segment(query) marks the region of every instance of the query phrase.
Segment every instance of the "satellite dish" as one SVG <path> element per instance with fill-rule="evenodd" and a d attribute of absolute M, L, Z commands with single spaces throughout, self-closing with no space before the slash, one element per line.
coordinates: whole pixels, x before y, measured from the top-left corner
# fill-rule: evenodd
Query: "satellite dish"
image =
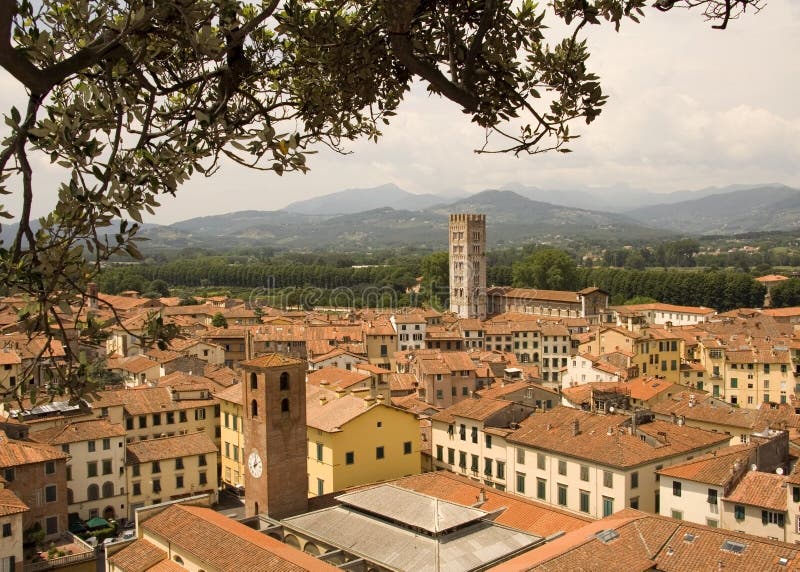
<path fill-rule="evenodd" d="M 784 471 L 782 467 L 778 467 L 775 472 L 776 472 L 776 474 L 780 476 L 784 474 Z"/>
<path fill-rule="evenodd" d="M 750 468 L 751 468 L 752 471 L 757 471 L 758 469 L 757 464 L 752 464 Z"/>
<path fill-rule="evenodd" d="M 610 414 L 611 413 L 614 413 L 615 409 L 613 406 L 610 406 L 608 410 Z"/>

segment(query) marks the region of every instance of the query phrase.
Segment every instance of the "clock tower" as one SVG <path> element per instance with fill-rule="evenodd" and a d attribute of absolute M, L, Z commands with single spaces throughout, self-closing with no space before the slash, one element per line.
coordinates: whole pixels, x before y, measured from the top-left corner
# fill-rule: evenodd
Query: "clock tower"
<path fill-rule="evenodd" d="M 242 382 L 245 477 L 245 514 L 249 517 L 263 512 L 277 520 L 306 512 L 308 507 L 307 474 L 307 436 L 305 378 L 307 365 L 304 361 L 280 354 L 269 354 L 239 363 L 245 375 Z"/>

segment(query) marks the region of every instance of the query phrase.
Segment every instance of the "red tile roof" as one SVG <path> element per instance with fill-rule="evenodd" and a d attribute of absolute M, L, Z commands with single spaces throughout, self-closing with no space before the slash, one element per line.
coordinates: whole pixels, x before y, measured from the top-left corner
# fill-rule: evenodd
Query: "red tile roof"
<path fill-rule="evenodd" d="M 655 421 L 637 425 L 637 432 L 649 438 L 650 443 L 657 441 L 660 432 L 666 433 L 666 443 L 651 444 L 641 439 L 639 434 L 630 435 L 626 426 L 630 417 L 622 415 L 600 415 L 560 406 L 540 414 L 531 416 L 521 422 L 521 428 L 507 437 L 508 441 L 577 458 L 585 459 L 611 467 L 628 468 L 704 448 L 723 445 L 729 441 L 730 436 L 662 421 Z M 578 421 L 578 434 L 574 435 L 574 424 Z"/>
<path fill-rule="evenodd" d="M 52 445 L 59 445 L 99 439 L 126 436 L 126 429 L 120 424 L 111 422 L 107 419 L 89 419 L 91 420 L 75 421 L 62 426 L 42 430 L 31 434 L 31 439 Z"/>
<path fill-rule="evenodd" d="M 44 444 L 31 441 L 25 441 L 9 439 L 5 433 L 0 430 L 0 468 L 12 467 L 29 464 L 40 463 L 48 461 L 60 460 L 68 458 L 68 455 L 57 448 Z"/>
<path fill-rule="evenodd" d="M 783 512 L 787 511 L 787 493 L 784 487 L 785 477 L 780 475 L 755 471 L 749 471 L 741 480 L 724 500 L 728 502 L 749 505 L 775 511 Z"/>
<path fill-rule="evenodd" d="M 447 471 L 436 471 L 399 479 L 392 484 L 445 500 L 467 506 L 476 506 L 482 489 L 486 500 L 477 507 L 482 510 L 490 512 L 498 511 L 498 515 L 492 520 L 497 523 L 545 537 L 558 532 L 568 532 L 585 526 L 592 519 L 562 511 L 538 502 L 482 485 L 466 478 Z"/>
<path fill-rule="evenodd" d="M 205 432 L 199 432 L 134 442 L 128 444 L 126 450 L 126 464 L 131 465 L 159 460 L 213 453 L 218 450 L 214 442 Z"/>
<path fill-rule="evenodd" d="M 0 516 L 8 516 L 14 514 L 21 513 L 29 510 L 29 507 L 21 500 L 9 489 L 0 489 Z"/>
<path fill-rule="evenodd" d="M 337 572 L 337 568 L 314 558 L 281 542 L 233 520 L 210 509 L 178 504 L 170 507 L 144 521 L 141 525 L 144 531 L 164 538 L 177 548 L 185 551 L 207 564 L 208 568 L 222 572 L 279 572 L 324 571 Z"/>
<path fill-rule="evenodd" d="M 161 561 L 168 560 L 167 553 L 146 540 L 140 539 L 127 546 L 118 552 L 108 557 L 109 562 L 124 572 L 141 572 L 150 571 Z"/>
<path fill-rule="evenodd" d="M 262 368 L 283 367 L 305 363 L 301 360 L 281 354 L 274 353 L 265 355 L 249 360 L 240 362 L 240 366 Z"/>

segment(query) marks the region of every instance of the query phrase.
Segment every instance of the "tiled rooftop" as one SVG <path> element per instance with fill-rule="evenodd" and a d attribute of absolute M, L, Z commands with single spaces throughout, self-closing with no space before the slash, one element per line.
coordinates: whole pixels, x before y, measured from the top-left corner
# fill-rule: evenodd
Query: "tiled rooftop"
<path fill-rule="evenodd" d="M 132 442 L 127 445 L 126 464 L 131 465 L 166 459 L 213 453 L 217 451 L 216 443 L 203 431 L 186 434 Z"/>
<path fill-rule="evenodd" d="M 151 533 L 167 540 L 177 548 L 183 550 L 209 565 L 209 569 L 221 572 L 284 572 L 325 571 L 336 572 L 336 568 L 268 536 L 235 521 L 210 509 L 178 504 L 170 507 L 144 521 L 141 526 L 145 533 Z"/>

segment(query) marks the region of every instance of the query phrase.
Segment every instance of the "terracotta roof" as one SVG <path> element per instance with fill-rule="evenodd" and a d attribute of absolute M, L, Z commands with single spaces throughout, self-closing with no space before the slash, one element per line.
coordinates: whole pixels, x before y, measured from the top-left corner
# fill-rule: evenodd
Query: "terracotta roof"
<path fill-rule="evenodd" d="M 443 375 L 451 375 L 452 370 L 443 360 L 437 359 L 420 359 L 419 364 L 420 372 L 425 375 L 434 375 L 438 374 Z"/>
<path fill-rule="evenodd" d="M 277 572 L 326 571 L 337 572 L 337 568 L 314 558 L 281 542 L 211 510 L 206 508 L 175 504 L 140 524 L 144 530 L 168 540 L 173 545 L 186 551 L 207 564 L 207 568 L 224 572 Z"/>
<path fill-rule="evenodd" d="M 341 430 L 344 425 L 373 408 L 383 406 L 376 402 L 370 402 L 351 394 L 338 396 L 335 392 L 312 385 L 306 385 L 306 406 L 307 426 L 327 432 L 336 432 Z"/>
<path fill-rule="evenodd" d="M 240 366 L 262 368 L 283 367 L 305 363 L 303 361 L 286 355 L 274 353 L 273 354 L 269 354 L 245 361 L 240 362 Z"/>
<path fill-rule="evenodd" d="M 592 382 L 562 389 L 563 396 L 571 403 L 578 406 L 584 403 L 590 403 L 594 391 L 626 394 L 626 382 Z"/>
<path fill-rule="evenodd" d="M 159 367 L 159 362 L 154 361 L 143 355 L 135 355 L 127 357 L 117 358 L 107 360 L 107 365 L 108 369 L 118 369 L 136 374 L 144 372 L 150 369 Z"/>
<path fill-rule="evenodd" d="M 48 461 L 67 459 L 68 455 L 57 448 L 42 443 L 9 439 L 4 432 L 0 431 L 0 468 L 13 467 L 22 465 L 40 463 Z"/>
<path fill-rule="evenodd" d="M 433 420 L 448 423 L 453 423 L 456 417 L 460 417 L 475 420 L 482 421 L 495 414 L 505 409 L 514 408 L 514 403 L 509 401 L 487 398 L 480 398 L 464 399 L 453 405 L 441 411 L 432 417 Z"/>
<path fill-rule="evenodd" d="M 715 309 L 702 306 L 698 307 L 674 305 L 661 303 L 648 303 L 644 304 L 635 304 L 620 306 L 610 306 L 613 310 L 634 312 L 647 311 L 653 311 L 690 314 L 696 314 L 705 315 L 715 313 Z"/>
<path fill-rule="evenodd" d="M 31 434 L 31 438 L 39 442 L 54 445 L 66 444 L 99 439 L 126 436 L 126 430 L 121 424 L 113 423 L 107 419 L 89 419 L 91 420 L 75 421 L 62 426 L 42 430 Z"/>
<path fill-rule="evenodd" d="M 339 347 L 335 347 L 326 353 L 322 354 L 316 355 L 311 359 L 307 360 L 311 363 L 315 363 L 336 357 L 342 355 L 346 355 L 357 358 L 360 361 L 364 359 L 363 357 L 349 352 Z"/>
<path fill-rule="evenodd" d="M 21 500 L 9 489 L 2 488 L 4 489 L 0 489 L 0 516 L 3 517 L 23 512 L 28 511 L 29 507 Z"/>
<path fill-rule="evenodd" d="M 470 357 L 466 352 L 460 351 L 448 352 L 446 351 L 441 353 L 441 357 L 445 363 L 449 367 L 451 371 L 470 371 L 475 369 L 475 365 Z"/>
<path fill-rule="evenodd" d="M 183 410 L 209 406 L 217 403 L 216 399 L 212 398 L 206 399 L 174 399 L 170 388 L 161 386 L 157 387 L 142 387 L 130 389 L 98 392 L 87 397 L 87 400 L 94 409 L 122 405 L 127 413 L 131 415 L 139 415 L 158 412 Z"/>
<path fill-rule="evenodd" d="M 750 535 L 626 509 L 558 538 L 553 541 L 492 568 L 495 572 L 506 572 L 528 570 L 560 572 L 566 570 L 579 570 L 585 572 L 643 572 L 651 570 L 666 572 L 687 572 L 727 570 L 797 570 L 800 565 L 800 552 L 795 545 Z M 736 552 L 730 549 L 730 541 L 742 549 Z M 786 558 L 786 564 L 779 565 L 779 558 Z"/>
<path fill-rule="evenodd" d="M 339 388 L 346 389 L 370 379 L 370 374 L 353 370 L 349 370 L 333 367 L 325 367 L 307 374 L 307 384 L 312 385 L 319 386 L 323 383 L 327 383 L 330 390 L 331 389 Z"/>
<path fill-rule="evenodd" d="M 239 405 L 243 405 L 243 394 L 242 385 L 237 383 L 215 393 L 215 397 L 221 401 L 231 402 Z"/>
<path fill-rule="evenodd" d="M 721 486 L 725 486 L 733 477 L 733 469 L 735 465 L 743 468 L 748 464 L 751 452 L 756 448 L 756 444 L 745 444 L 724 448 L 710 454 L 706 454 L 691 460 L 661 469 L 658 473 L 670 477 L 691 481 Z"/>
<path fill-rule="evenodd" d="M 482 510 L 490 512 L 498 511 L 498 515 L 493 518 L 494 522 L 541 536 L 546 537 L 558 532 L 568 532 L 582 527 L 593 520 L 587 517 L 575 515 L 523 497 L 494 489 L 447 471 L 436 471 L 407 477 L 394 481 L 394 485 L 451 502 L 467 506 L 477 506 Z M 478 505 L 481 490 L 483 490 L 486 500 Z"/>
<path fill-rule="evenodd" d="M 199 431 L 182 435 L 152 439 L 128 443 L 126 450 L 126 465 L 132 465 L 154 461 L 216 452 L 217 448 L 213 440 L 204 432 Z"/>
<path fill-rule="evenodd" d="M 578 293 L 573 291 L 565 291 L 519 288 L 510 288 L 504 292 L 504 297 L 509 298 L 514 298 L 536 300 L 544 300 L 579 304 Z"/>
<path fill-rule="evenodd" d="M 237 383 L 238 375 L 234 370 L 228 367 L 212 364 L 208 364 L 204 366 L 203 372 L 203 376 L 213 380 L 219 385 L 228 387 Z"/>
<path fill-rule="evenodd" d="M 391 391 L 405 391 L 414 390 L 417 385 L 416 377 L 410 373 L 390 373 L 388 380 Z"/>
<path fill-rule="evenodd" d="M 21 359 L 19 355 L 13 349 L 4 348 L 0 353 L 0 365 L 10 365 L 21 364 Z"/>
<path fill-rule="evenodd" d="M 788 277 L 781 275 L 771 274 L 756 278 L 755 280 L 762 283 L 767 282 L 771 282 L 788 280 Z"/>
<path fill-rule="evenodd" d="M 492 384 L 490 388 L 480 390 L 478 393 L 482 398 L 490 398 L 499 399 L 506 395 L 520 391 L 530 387 L 543 392 L 551 393 L 556 398 L 559 394 L 558 390 L 548 388 L 542 385 L 525 381 L 505 382 L 501 382 Z"/>
<path fill-rule="evenodd" d="M 775 317 L 785 317 L 800 316 L 800 307 L 794 306 L 796 307 L 776 308 L 772 308 L 761 310 L 764 314 Z"/>
<path fill-rule="evenodd" d="M 626 386 L 629 391 L 632 398 L 644 401 L 648 401 L 658 395 L 672 390 L 679 386 L 661 379 L 657 379 L 652 377 L 638 377 L 626 382 Z"/>
<path fill-rule="evenodd" d="M 226 383 L 219 383 L 214 379 L 201 375 L 195 375 L 181 371 L 176 371 L 161 377 L 156 382 L 157 386 L 168 387 L 185 390 L 190 388 L 205 389 L 215 392 L 230 385 Z"/>
<path fill-rule="evenodd" d="M 147 352 L 147 356 L 160 364 L 165 364 L 180 358 L 183 357 L 183 353 L 173 350 L 168 350 L 152 349 Z"/>
<path fill-rule="evenodd" d="M 533 415 L 521 422 L 521 428 L 510 435 L 508 441 L 581 459 L 585 459 L 612 467 L 627 468 L 682 454 L 706 447 L 719 446 L 729 441 L 730 436 L 662 421 L 655 421 L 637 425 L 637 432 L 650 437 L 651 442 L 657 440 L 660 431 L 666 434 L 666 443 L 651 444 L 641 439 L 639 434 L 629 435 L 626 427 L 629 417 L 622 415 L 598 415 L 571 408 L 559 406 L 537 415 Z M 574 421 L 579 423 L 579 433 L 573 435 Z"/>
<path fill-rule="evenodd" d="M 435 406 L 427 403 L 419 398 L 416 393 L 412 393 L 412 394 L 391 398 L 391 404 L 404 410 L 412 412 L 419 415 L 431 415 L 441 410 L 441 408 Z"/>
<path fill-rule="evenodd" d="M 683 416 L 687 420 L 710 423 L 750 430 L 755 429 L 758 417 L 758 411 L 753 409 L 737 408 L 713 398 L 707 394 L 698 392 L 682 391 L 661 402 L 652 405 L 651 410 L 655 413 L 661 415 L 672 415 Z"/>
<path fill-rule="evenodd" d="M 356 370 L 363 372 L 369 372 L 370 374 L 385 375 L 390 374 L 391 371 L 374 364 L 364 363 L 358 363 L 353 366 Z"/>
<path fill-rule="evenodd" d="M 164 560 L 167 560 L 167 553 L 146 540 L 139 539 L 127 546 L 118 552 L 108 557 L 109 562 L 124 572 L 143 572 L 151 570 L 155 565 Z"/>
<path fill-rule="evenodd" d="M 787 508 L 787 494 L 784 486 L 785 476 L 755 471 L 749 471 L 740 481 L 733 490 L 724 500 L 728 502 L 748 505 L 776 511 L 785 512 Z"/>
<path fill-rule="evenodd" d="M 422 324 L 426 322 L 425 317 L 422 313 L 410 312 L 408 313 L 399 313 L 394 315 L 395 323 L 400 324 Z"/>

